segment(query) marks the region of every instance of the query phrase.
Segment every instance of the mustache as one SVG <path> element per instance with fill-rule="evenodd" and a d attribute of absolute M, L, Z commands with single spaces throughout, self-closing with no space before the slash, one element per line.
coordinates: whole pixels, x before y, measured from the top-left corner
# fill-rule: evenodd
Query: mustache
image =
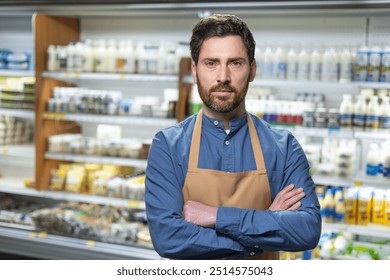
<path fill-rule="evenodd" d="M 234 88 L 228 84 L 224 83 L 221 83 L 215 86 L 210 88 L 210 92 L 217 91 L 226 91 L 235 92 L 235 88 Z"/>

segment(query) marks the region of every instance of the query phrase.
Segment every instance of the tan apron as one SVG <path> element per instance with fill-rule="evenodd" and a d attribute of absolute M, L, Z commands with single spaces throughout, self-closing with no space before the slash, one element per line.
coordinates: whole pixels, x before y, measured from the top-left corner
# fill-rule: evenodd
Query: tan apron
<path fill-rule="evenodd" d="M 200 147 L 200 140 L 202 124 L 202 110 L 200 110 L 195 123 L 190 150 L 188 172 L 182 189 L 184 201 L 191 200 L 200 202 L 204 204 L 217 207 L 222 206 L 226 206 L 259 210 L 264 210 L 268 209 L 272 202 L 270 188 L 262 151 L 257 133 L 252 120 L 249 114 L 247 114 L 248 126 L 257 170 L 242 172 L 225 172 L 216 170 L 204 169 L 198 168 L 198 163 Z M 247 258 L 248 259 L 279 259 L 279 252 L 263 252 L 261 255 Z"/>

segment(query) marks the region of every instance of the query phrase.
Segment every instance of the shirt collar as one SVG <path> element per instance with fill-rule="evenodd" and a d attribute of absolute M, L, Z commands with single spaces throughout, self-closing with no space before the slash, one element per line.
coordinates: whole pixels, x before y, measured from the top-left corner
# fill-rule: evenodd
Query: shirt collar
<path fill-rule="evenodd" d="M 242 127 L 247 123 L 247 114 L 245 114 L 241 116 L 230 120 L 230 134 L 234 134 L 235 133 Z M 204 125 L 208 127 L 217 127 L 223 130 L 224 132 L 223 124 L 221 120 L 209 117 L 204 114 L 203 115 L 203 125 Z"/>

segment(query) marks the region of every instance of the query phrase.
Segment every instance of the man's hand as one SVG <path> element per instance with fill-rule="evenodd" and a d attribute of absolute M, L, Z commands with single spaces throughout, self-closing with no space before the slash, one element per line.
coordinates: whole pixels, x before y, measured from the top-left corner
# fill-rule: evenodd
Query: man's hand
<path fill-rule="evenodd" d="M 185 202 L 183 209 L 183 218 L 187 221 L 200 226 L 207 227 L 214 227 L 216 222 L 217 210 L 218 208 L 202 204 L 202 203 L 194 201 L 190 201 Z"/>
<path fill-rule="evenodd" d="M 293 184 L 289 184 L 291 185 L 286 186 L 282 191 L 278 193 L 271 205 L 270 204 L 269 210 L 275 211 L 282 210 L 296 210 L 301 206 L 301 202 L 300 201 L 305 195 L 303 188 L 299 188 L 295 189 Z"/>

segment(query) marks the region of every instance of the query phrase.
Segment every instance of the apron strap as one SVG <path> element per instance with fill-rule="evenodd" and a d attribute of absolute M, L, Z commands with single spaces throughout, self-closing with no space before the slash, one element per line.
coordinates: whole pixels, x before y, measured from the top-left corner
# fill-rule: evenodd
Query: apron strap
<path fill-rule="evenodd" d="M 203 113 L 201 109 L 198 113 L 196 118 L 191 142 L 189 158 L 189 165 L 188 170 L 193 172 L 198 168 L 198 164 L 200 148 L 200 144 Z M 249 113 L 247 113 L 247 118 L 248 126 L 254 157 L 256 164 L 256 170 L 265 173 L 266 171 L 263 154 L 260 144 L 260 141 L 258 136 L 252 119 Z"/>

